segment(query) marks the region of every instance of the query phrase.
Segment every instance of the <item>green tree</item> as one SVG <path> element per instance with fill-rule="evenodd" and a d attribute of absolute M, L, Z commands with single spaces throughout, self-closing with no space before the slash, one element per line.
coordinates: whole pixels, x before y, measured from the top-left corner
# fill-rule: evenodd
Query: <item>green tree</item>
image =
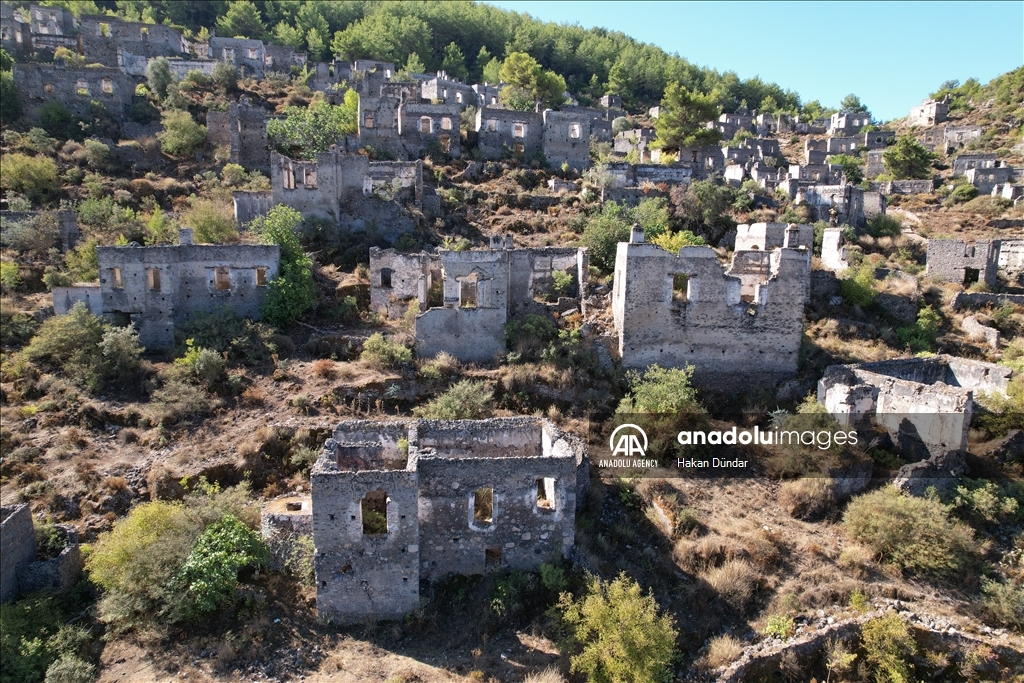
<path fill-rule="evenodd" d="M 846 176 L 848 182 L 854 184 L 859 184 L 864 178 L 861 158 L 845 154 L 839 154 L 830 156 L 829 164 L 836 164 L 842 166 L 843 172 Z"/>
<path fill-rule="evenodd" d="M 280 21 L 274 28 L 274 42 L 280 44 L 285 45 L 297 50 L 301 50 L 304 46 L 305 39 L 301 30 L 291 25 L 284 21 Z"/>
<path fill-rule="evenodd" d="M 302 220 L 301 214 L 290 207 L 278 204 L 265 215 L 254 219 L 249 225 L 249 230 L 266 244 L 278 244 L 281 250 L 279 273 L 269 284 L 269 288 L 261 307 L 263 317 L 273 325 L 281 327 L 291 323 L 314 305 L 316 290 L 312 275 L 313 261 L 303 250 L 296 231 Z"/>
<path fill-rule="evenodd" d="M 682 230 L 675 232 L 668 232 L 653 238 L 649 241 L 676 255 L 684 246 L 707 246 L 707 242 L 701 237 L 688 230 Z"/>
<path fill-rule="evenodd" d="M 482 68 L 482 76 L 481 80 L 492 85 L 498 85 L 501 81 L 501 75 L 502 61 L 496 57 L 490 59 Z"/>
<path fill-rule="evenodd" d="M 238 80 L 238 70 L 234 65 L 227 62 L 219 61 L 214 67 L 212 74 L 212 81 L 220 88 L 229 93 L 237 90 Z"/>
<path fill-rule="evenodd" d="M 618 413 L 670 413 L 674 414 L 698 412 L 704 411 L 697 400 L 697 393 L 690 382 L 695 369 L 691 365 L 684 368 L 662 368 L 656 364 L 647 368 L 643 373 L 633 372 L 628 376 L 631 386 L 631 391 L 628 397 L 619 402 Z"/>
<path fill-rule="evenodd" d="M 149 61 L 146 70 L 147 85 L 150 91 L 160 100 L 165 99 L 168 94 L 168 89 L 171 84 L 175 82 L 175 78 L 170 68 L 169 61 L 164 57 L 159 57 Z"/>
<path fill-rule="evenodd" d="M 442 61 L 441 68 L 452 78 L 464 81 L 468 75 L 464 53 L 454 41 L 446 45 L 442 53 Z"/>
<path fill-rule="evenodd" d="M 638 583 L 622 573 L 614 580 L 605 582 L 596 577 L 591 579 L 583 596 L 575 600 L 569 592 L 561 594 L 558 604 L 563 622 L 568 626 L 572 640 L 580 651 L 571 657 L 571 670 L 596 683 L 653 683 L 664 680 L 669 671 L 677 634 L 671 616 L 661 612 L 652 594 L 644 594 Z"/>
<path fill-rule="evenodd" d="M 411 52 L 402 70 L 408 74 L 421 73 L 425 73 L 426 69 L 425 65 L 417 53 Z"/>
<path fill-rule="evenodd" d="M 23 352 L 27 359 L 49 369 L 61 370 L 78 383 L 90 389 L 98 389 L 102 384 L 102 358 L 99 346 L 105 330 L 102 321 L 88 310 L 83 302 L 77 302 L 67 315 L 53 317 L 46 320 Z"/>
<path fill-rule="evenodd" d="M 172 156 L 183 157 L 190 155 L 205 142 L 207 135 L 207 128 L 197 123 L 188 111 L 176 110 L 163 112 L 161 120 L 164 129 L 156 134 L 160 143 L 162 151 Z"/>
<path fill-rule="evenodd" d="M 357 129 L 358 95 L 353 89 L 345 93 L 344 104 L 335 106 L 321 98 L 315 98 L 306 108 L 291 106 L 284 110 L 285 118 L 276 118 L 269 121 L 267 127 L 268 136 L 281 152 L 296 158 L 315 159 L 317 154 L 324 152 L 346 135 L 355 133 Z"/>
<path fill-rule="evenodd" d="M 194 230 L 194 238 L 197 243 L 206 244 L 223 244 L 238 241 L 238 235 L 235 225 L 233 210 L 229 202 L 214 199 L 200 198 L 193 195 L 189 199 L 190 208 L 181 215 L 181 224 Z"/>
<path fill-rule="evenodd" d="M 614 202 L 606 202 L 603 206 L 601 212 L 590 218 L 587 223 L 581 238 L 582 244 L 588 248 L 590 263 L 603 273 L 610 273 L 614 268 L 617 250 L 617 245 L 621 242 L 628 242 L 630 236 L 631 224 L 626 209 Z"/>
<path fill-rule="evenodd" d="M 655 125 L 657 140 L 663 149 L 672 150 L 715 144 L 720 138 L 719 131 L 706 128 L 706 123 L 718 117 L 719 107 L 711 95 L 702 95 L 673 82 L 668 84 L 661 102 L 661 109 Z"/>
<path fill-rule="evenodd" d="M 851 93 L 844 97 L 840 103 L 840 111 L 844 113 L 867 113 L 868 111 L 867 107 L 863 104 L 858 96 Z"/>
<path fill-rule="evenodd" d="M 265 34 L 265 26 L 260 12 L 256 5 L 249 0 L 231 0 L 226 13 L 218 19 L 216 23 L 218 34 L 227 37 L 238 37 L 256 39 L 262 39 Z"/>
<path fill-rule="evenodd" d="M 326 44 L 320 33 L 314 28 L 310 28 L 306 35 L 306 41 L 308 56 L 311 59 L 318 61 L 322 60 L 327 48 Z"/>
<path fill-rule="evenodd" d="M 871 620 L 864 624 L 861 629 L 861 639 L 868 664 L 874 670 L 876 683 L 907 683 L 914 680 L 910 661 L 917 650 L 916 642 L 908 626 L 896 612 L 889 612 L 884 615 Z"/>
<path fill-rule="evenodd" d="M 921 145 L 912 135 L 904 134 L 897 139 L 896 143 L 886 149 L 882 155 L 884 164 L 888 172 L 896 179 L 926 179 L 931 177 L 933 173 L 932 164 L 937 156 Z"/>
<path fill-rule="evenodd" d="M 427 23 L 413 14 L 399 14 L 396 6 L 384 6 L 383 8 L 351 24 L 344 29 L 335 33 L 331 43 L 331 49 L 337 57 L 349 60 L 364 58 L 383 60 L 398 64 L 404 63 L 412 52 L 422 55 L 430 55 L 433 51 L 431 46 L 432 30 Z"/>
<path fill-rule="evenodd" d="M 0 72 L 0 123 L 8 125 L 18 118 L 21 114 L 21 107 L 18 98 L 17 87 L 14 81 L 12 72 L 8 70 L 4 70 Z"/>
<path fill-rule="evenodd" d="M 32 157 L 19 153 L 6 153 L 0 156 L 0 188 L 7 190 L 24 194 L 35 203 L 43 200 L 57 189 L 57 166 L 51 158 L 42 156 Z"/>
<path fill-rule="evenodd" d="M 530 55 L 522 52 L 511 52 L 502 63 L 499 73 L 500 80 L 528 94 L 533 101 L 547 108 L 553 108 L 561 105 L 564 101 L 564 94 L 566 86 L 564 78 L 551 71 L 545 71 L 537 61 Z M 499 97 L 505 97 L 504 89 Z M 517 92 L 512 89 L 511 93 Z"/>
<path fill-rule="evenodd" d="M 474 60 L 473 67 L 473 82 L 484 82 L 483 73 L 484 67 L 494 58 L 485 45 L 479 50 Z"/>
<path fill-rule="evenodd" d="M 12 57 L 4 50 L 0 48 L 0 71 L 11 71 L 13 67 L 14 61 Z"/>

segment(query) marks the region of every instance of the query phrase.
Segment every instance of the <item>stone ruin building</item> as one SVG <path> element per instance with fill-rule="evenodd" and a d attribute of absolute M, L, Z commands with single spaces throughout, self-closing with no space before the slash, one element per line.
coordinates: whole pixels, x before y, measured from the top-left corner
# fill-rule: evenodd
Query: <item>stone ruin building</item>
<path fill-rule="evenodd" d="M 215 147 L 222 147 L 228 149 L 228 162 L 241 165 L 248 171 L 257 170 L 268 176 L 270 175 L 270 151 L 267 133 L 268 112 L 262 108 L 253 106 L 244 98 L 242 102 L 230 104 L 227 111 L 208 111 L 206 117 L 208 133 L 208 142 Z"/>
<path fill-rule="evenodd" d="M 588 462 L 586 444 L 544 419 L 516 417 L 484 420 L 383 422 L 379 421 L 349 421 L 340 423 L 311 471 L 312 514 L 318 611 L 321 617 L 348 624 L 368 617 L 396 620 L 420 605 L 420 580 L 438 580 L 450 574 L 480 574 L 490 569 L 537 570 L 542 563 L 568 556 L 573 548 L 575 515 L 587 492 Z"/>
<path fill-rule="evenodd" d="M 124 316 L 136 325 L 142 346 L 154 349 L 165 349 L 174 346 L 174 328 L 199 313 L 209 313 L 226 306 L 240 317 L 259 319 L 261 303 L 270 281 L 277 277 L 280 258 L 280 247 L 276 245 L 194 245 L 191 229 L 180 229 L 178 245 L 107 247 L 98 247 L 99 284 L 77 286 L 70 288 L 54 287 L 52 293 L 55 311 L 70 310 L 70 305 L 81 299 L 94 313 L 97 292 L 100 298 L 104 316 Z"/>
<path fill-rule="evenodd" d="M 925 274 L 934 279 L 961 284 L 966 287 L 979 281 L 993 287 L 998 281 L 1000 240 L 980 240 L 969 246 L 962 240 L 929 239 L 928 244 L 926 269 Z"/>
<path fill-rule="evenodd" d="M 77 116 L 89 115 L 90 104 L 95 101 L 101 104 L 118 121 L 123 120 L 126 106 L 131 104 L 135 93 L 135 81 L 116 67 L 68 67 L 61 62 L 55 64 L 19 63 L 13 64 L 13 75 L 25 116 L 34 120 L 38 119 L 40 107 L 50 102 L 59 103 Z"/>
<path fill-rule="evenodd" d="M 828 228 L 824 230 L 821 251 L 821 261 L 822 265 L 825 269 L 835 273 L 840 273 L 850 267 L 844 242 L 843 231 L 841 228 Z"/>
<path fill-rule="evenodd" d="M 375 88 L 371 85 L 377 72 L 373 70 L 365 77 L 360 97 L 358 115 L 360 147 L 369 146 L 395 155 L 401 159 L 416 159 L 434 150 L 456 157 L 461 156 L 460 117 L 462 107 L 459 103 L 439 104 L 421 98 L 420 83 L 390 83 L 390 76 L 385 77 Z"/>
<path fill-rule="evenodd" d="M 912 108 L 907 118 L 907 123 L 912 126 L 933 126 L 946 121 L 948 114 L 948 103 L 947 99 L 935 100 L 929 98 L 922 101 L 922 103 Z"/>
<path fill-rule="evenodd" d="M 592 131 L 592 117 L 584 113 L 565 111 L 524 112 L 492 107 L 482 107 L 477 111 L 476 126 L 479 151 L 484 158 L 494 160 L 510 157 L 526 157 L 543 153 L 550 168 L 559 168 L 564 164 L 579 171 L 589 168 L 589 148 Z"/>
<path fill-rule="evenodd" d="M 42 590 L 68 591 L 76 584 L 81 572 L 82 562 L 76 529 L 69 525 L 57 525 L 57 529 L 64 539 L 64 548 L 57 556 L 47 560 L 37 560 L 37 545 L 31 509 L 27 503 L 0 506 L 0 602 L 12 601 L 23 595 Z"/>
<path fill-rule="evenodd" d="M 771 250 L 734 251 L 731 267 L 726 272 L 710 247 L 684 246 L 677 255 L 643 242 L 643 231 L 635 226 L 629 243 L 618 244 L 612 296 L 612 306 L 619 355 L 624 368 L 641 368 L 656 364 L 666 367 L 695 366 L 694 380 L 696 384 L 724 386 L 734 379 L 748 386 L 753 382 L 770 381 L 796 372 L 802 331 L 803 311 L 810 283 L 810 262 L 806 248 L 787 246 Z M 785 244 L 796 245 L 798 231 L 793 230 Z"/>
<path fill-rule="evenodd" d="M 69 10 L 54 6 L 29 5 L 27 9 L 15 7 L 5 2 L 0 2 L 0 47 L 13 55 L 27 54 L 36 51 L 44 53 L 51 53 L 58 47 L 65 47 L 74 51 L 80 51 L 79 23 Z"/>
<path fill-rule="evenodd" d="M 734 251 L 747 251 L 754 250 L 769 251 L 779 248 L 803 248 L 808 250 L 808 256 L 813 248 L 814 238 L 814 226 L 809 224 L 763 223 L 743 224 L 737 225 Z"/>
<path fill-rule="evenodd" d="M 818 400 L 841 425 L 868 428 L 867 420 L 872 419 L 887 431 L 895 446 L 911 461 L 965 451 L 976 392 L 1004 395 L 1013 372 L 1006 366 L 942 355 L 925 358 L 912 358 L 851 365 L 837 365 L 828 367 L 818 384 Z"/>
<path fill-rule="evenodd" d="M 416 302 L 420 310 L 415 323 L 416 352 L 423 357 L 432 357 L 444 350 L 464 362 L 491 362 L 505 352 L 505 324 L 514 318 L 531 313 L 544 315 L 582 309 L 585 300 L 588 265 L 586 249 L 573 247 L 514 248 L 510 237 L 492 237 L 490 248 L 465 251 L 440 250 L 436 253 L 406 254 L 390 249 L 370 248 L 371 308 L 394 317 L 401 316 L 412 302 Z M 572 280 L 569 289 L 556 296 L 554 274 L 559 271 L 568 274 Z M 431 291 L 439 288 L 432 302 Z"/>

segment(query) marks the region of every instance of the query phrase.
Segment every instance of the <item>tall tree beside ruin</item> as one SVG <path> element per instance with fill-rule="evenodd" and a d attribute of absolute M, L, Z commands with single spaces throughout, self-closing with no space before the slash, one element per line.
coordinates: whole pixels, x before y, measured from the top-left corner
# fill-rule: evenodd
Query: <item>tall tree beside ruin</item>
<path fill-rule="evenodd" d="M 719 131 L 706 128 L 707 122 L 716 119 L 719 113 L 719 108 L 713 95 L 704 95 L 687 89 L 677 83 L 669 83 L 665 91 L 656 125 L 657 141 L 663 149 L 676 150 L 682 147 L 696 147 L 715 144 L 720 138 Z"/>
<path fill-rule="evenodd" d="M 280 327 L 290 324 L 313 306 L 316 296 L 316 288 L 312 277 L 313 261 L 303 250 L 296 231 L 302 221 L 301 214 L 293 208 L 278 204 L 266 214 L 255 219 L 249 225 L 249 231 L 266 244 L 276 244 L 280 246 L 280 264 L 278 277 L 269 283 L 269 289 L 261 307 L 263 317 L 272 324 Z"/>
<path fill-rule="evenodd" d="M 908 134 L 900 137 L 895 144 L 886 149 L 883 153 L 883 162 L 887 171 L 895 179 L 926 179 L 931 177 L 933 173 L 932 163 L 938 157 L 925 148 L 912 136 Z"/>
<path fill-rule="evenodd" d="M 500 80 L 510 85 L 513 89 L 506 95 L 504 89 L 499 97 L 513 97 L 519 93 L 519 100 L 523 99 L 521 94 L 525 94 L 536 103 L 540 104 L 543 108 L 553 108 L 563 104 L 566 85 L 564 78 L 554 72 L 544 70 L 538 62 L 529 54 L 521 52 L 513 52 L 503 61 L 499 74 Z M 510 108 L 525 109 L 521 102 L 517 102 L 520 106 Z M 508 106 L 513 100 L 502 100 Z"/>
<path fill-rule="evenodd" d="M 217 34 L 226 37 L 238 37 L 256 39 L 262 39 L 266 32 L 263 20 L 259 10 L 254 3 L 249 0 L 235 0 L 230 3 L 227 13 L 217 20 Z"/>
<path fill-rule="evenodd" d="M 867 113 L 868 111 L 867 107 L 863 104 L 858 96 L 852 93 L 844 97 L 840 104 L 840 111 L 844 113 Z"/>
<path fill-rule="evenodd" d="M 457 44 L 453 41 L 444 48 L 441 68 L 447 73 L 449 77 L 464 81 L 468 75 L 464 54 Z"/>

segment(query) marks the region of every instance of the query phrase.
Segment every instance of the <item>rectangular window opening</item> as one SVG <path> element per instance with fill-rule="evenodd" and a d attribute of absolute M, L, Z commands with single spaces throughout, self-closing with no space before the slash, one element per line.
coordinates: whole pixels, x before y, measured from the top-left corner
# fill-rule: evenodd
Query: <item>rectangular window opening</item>
<path fill-rule="evenodd" d="M 155 268 L 147 268 L 147 282 L 149 290 L 154 291 L 160 291 L 161 285 L 160 270 Z"/>
<path fill-rule="evenodd" d="M 473 521 L 478 524 L 489 525 L 493 524 L 493 488 L 482 487 L 473 492 Z"/>
<path fill-rule="evenodd" d="M 548 510 L 553 511 L 555 508 L 555 478 L 544 477 L 536 479 L 537 489 L 537 508 L 543 510 Z"/>
<path fill-rule="evenodd" d="M 123 285 L 122 272 L 120 268 L 112 268 L 111 273 L 112 285 L 114 289 L 123 289 Z"/>
<path fill-rule="evenodd" d="M 113 93 L 113 84 L 112 79 L 108 78 L 103 78 L 101 81 L 101 87 L 103 92 L 109 94 Z"/>
<path fill-rule="evenodd" d="M 265 267 L 257 267 L 255 270 L 255 281 L 257 286 L 267 286 L 267 272 L 269 270 Z"/>
<path fill-rule="evenodd" d="M 77 94 L 82 96 L 86 96 L 90 95 L 90 91 L 88 83 L 84 79 L 79 79 L 76 83 L 76 88 Z"/>
<path fill-rule="evenodd" d="M 441 126 L 442 130 L 452 130 L 452 122 L 450 117 L 443 117 L 441 122 Z"/>
<path fill-rule="evenodd" d="M 499 569 L 502 565 L 502 548 L 489 548 L 485 550 L 485 568 L 490 569 Z"/>
<path fill-rule="evenodd" d="M 310 169 L 305 170 L 304 182 L 304 186 L 309 189 L 317 189 L 317 171 Z"/>
<path fill-rule="evenodd" d="M 520 138 L 525 138 L 525 124 L 520 122 L 514 122 L 513 125 L 513 137 Z"/>
<path fill-rule="evenodd" d="M 393 271 L 389 268 L 381 268 L 380 273 L 380 286 L 383 288 L 392 288 L 392 275 Z"/>
<path fill-rule="evenodd" d="M 369 491 L 361 501 L 362 529 L 363 535 L 382 535 L 389 533 L 387 516 L 388 498 L 386 493 L 382 488 L 375 491 Z"/>
<path fill-rule="evenodd" d="M 374 128 L 374 118 L 372 114 L 367 114 L 364 118 L 364 127 L 370 129 Z"/>
<path fill-rule="evenodd" d="M 686 274 L 675 274 L 672 276 L 673 280 L 673 284 L 672 301 L 689 301 L 689 284 L 690 276 Z"/>
<path fill-rule="evenodd" d="M 215 269 L 215 286 L 218 291 L 228 291 L 231 289 L 230 268 L 225 266 L 220 266 Z"/>
<path fill-rule="evenodd" d="M 581 135 L 581 127 L 579 123 L 571 123 L 570 126 L 570 138 L 575 139 L 579 139 Z"/>

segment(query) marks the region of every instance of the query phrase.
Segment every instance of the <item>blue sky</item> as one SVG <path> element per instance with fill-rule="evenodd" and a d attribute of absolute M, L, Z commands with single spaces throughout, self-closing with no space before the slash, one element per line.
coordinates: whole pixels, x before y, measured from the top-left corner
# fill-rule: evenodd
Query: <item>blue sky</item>
<path fill-rule="evenodd" d="M 880 121 L 906 116 L 910 108 L 948 79 L 978 78 L 982 83 L 1024 64 L 1024 2 L 635 2 L 600 1 L 594 2 L 488 0 L 488 4 L 532 15 L 540 20 L 608 28 L 681 55 L 693 63 L 722 71 L 733 70 L 742 78 L 757 76 L 798 92 L 804 102 L 819 99 L 825 106 L 836 106 L 847 93 L 856 93 Z"/>

